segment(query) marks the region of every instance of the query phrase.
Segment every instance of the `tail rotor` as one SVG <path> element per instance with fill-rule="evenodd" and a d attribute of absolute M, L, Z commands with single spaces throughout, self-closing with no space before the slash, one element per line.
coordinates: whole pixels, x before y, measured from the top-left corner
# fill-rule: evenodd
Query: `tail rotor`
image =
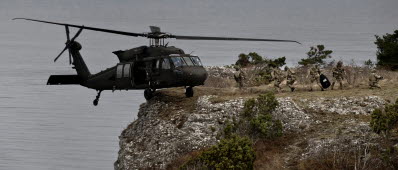
<path fill-rule="evenodd" d="M 68 49 L 69 55 L 69 64 L 72 64 L 72 58 L 71 53 L 69 48 L 73 43 L 78 36 L 79 36 L 83 29 L 83 27 L 79 29 L 77 33 L 71 38 L 73 39 L 70 39 L 70 35 L 69 28 L 68 26 L 65 26 L 66 35 L 67 39 L 66 45 L 65 47 L 54 60 L 55 63 L 63 53 Z"/>

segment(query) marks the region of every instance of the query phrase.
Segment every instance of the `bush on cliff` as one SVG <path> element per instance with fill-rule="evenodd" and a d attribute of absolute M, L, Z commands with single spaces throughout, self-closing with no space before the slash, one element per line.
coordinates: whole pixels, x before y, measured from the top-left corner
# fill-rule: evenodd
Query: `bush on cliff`
<path fill-rule="evenodd" d="M 372 114 L 371 117 L 370 126 L 372 127 L 373 131 L 379 134 L 380 133 L 388 134 L 390 130 L 394 128 L 398 123 L 398 98 L 395 103 L 395 104 L 390 105 L 386 105 L 384 109 L 375 109 Z"/>
<path fill-rule="evenodd" d="M 229 138 L 220 140 L 222 141 L 219 144 L 212 147 L 208 150 L 203 152 L 199 158 L 207 168 L 212 169 L 253 169 L 253 163 L 255 159 L 255 152 L 254 152 L 251 140 L 246 137 L 242 137 L 234 135 Z"/>
<path fill-rule="evenodd" d="M 215 145 L 192 158 L 190 160 L 179 168 L 183 170 L 194 169 L 253 169 L 253 164 L 255 160 L 255 153 L 252 142 L 249 138 L 239 136 L 235 134 L 227 138 L 221 140 L 219 144 Z"/>
<path fill-rule="evenodd" d="M 251 133 L 262 138 L 271 138 L 278 137 L 282 135 L 282 124 L 280 120 L 276 120 L 272 117 L 272 113 L 279 104 L 276 98 L 272 92 L 268 92 L 258 96 L 256 99 L 250 99 L 245 102 L 243 112 L 243 116 L 249 120 L 251 127 Z"/>

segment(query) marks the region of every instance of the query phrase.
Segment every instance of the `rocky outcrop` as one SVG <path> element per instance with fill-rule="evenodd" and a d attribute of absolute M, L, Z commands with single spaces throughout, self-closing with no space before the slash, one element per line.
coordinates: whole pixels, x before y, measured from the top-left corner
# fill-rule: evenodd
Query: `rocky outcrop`
<path fill-rule="evenodd" d="M 374 108 L 377 108 L 383 105 L 385 102 L 383 99 L 377 96 L 366 96 L 364 97 L 348 97 L 328 98 L 324 98 L 322 97 L 315 100 L 302 99 L 301 102 L 307 103 L 308 108 L 318 111 L 323 112 L 336 113 L 342 115 L 352 114 L 359 115 L 370 115 Z"/>
<path fill-rule="evenodd" d="M 209 100 L 210 96 L 198 97 L 197 106 L 192 112 L 182 109 L 175 109 L 176 106 L 157 100 L 152 101 L 141 105 L 137 120 L 135 121 L 124 130 L 120 137 L 120 148 L 118 160 L 115 164 L 115 169 L 126 169 L 151 168 L 164 169 L 166 165 L 181 155 L 213 145 L 217 143 L 217 135 L 223 124 L 228 121 L 232 121 L 233 117 L 239 113 L 243 105 L 243 99 L 239 99 L 217 104 L 212 104 Z M 171 110 L 176 112 L 165 118 L 162 114 L 163 110 Z"/>
<path fill-rule="evenodd" d="M 120 135 L 120 148 L 118 159 L 115 163 L 115 169 L 129 169 L 148 168 L 165 169 L 168 164 L 181 156 L 216 144 L 219 140 L 219 135 L 225 126 L 226 122 L 230 122 L 234 119 L 239 119 L 239 115 L 243 107 L 245 99 L 239 97 L 224 102 L 212 103 L 211 99 L 217 96 L 205 95 L 197 98 L 193 105 L 193 109 L 182 108 L 178 103 L 164 101 L 160 98 L 156 98 L 140 106 L 137 120 L 130 124 Z M 375 144 L 378 136 L 372 133 L 366 121 L 352 115 L 367 115 L 375 108 L 383 106 L 385 101 L 378 97 L 351 97 L 308 99 L 278 98 L 279 104 L 278 108 L 274 111 L 273 116 L 282 121 L 285 134 L 300 134 L 299 138 L 286 147 L 285 163 L 288 165 L 299 159 L 311 158 L 327 150 L 335 148 L 348 148 L 352 146 Z"/>

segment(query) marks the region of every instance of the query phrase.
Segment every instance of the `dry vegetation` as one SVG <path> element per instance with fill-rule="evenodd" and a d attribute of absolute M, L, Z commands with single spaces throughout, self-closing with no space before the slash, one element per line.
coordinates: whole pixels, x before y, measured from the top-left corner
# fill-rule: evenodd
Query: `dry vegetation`
<path fill-rule="evenodd" d="M 326 89 L 326 91 L 322 91 L 315 85 L 312 87 L 316 90 L 312 92 L 308 92 L 309 86 L 309 81 L 307 75 L 308 68 L 303 67 L 297 68 L 293 68 L 297 76 L 297 82 L 295 83 L 296 89 L 292 94 L 286 86 L 286 81 L 282 82 L 283 92 L 276 94 L 279 97 L 307 98 L 320 97 L 356 96 L 365 96 L 374 95 L 382 97 L 387 100 L 394 101 L 398 96 L 398 72 L 396 72 L 385 70 L 378 70 L 377 73 L 385 78 L 379 82 L 382 88 L 382 89 L 371 90 L 368 85 L 369 83 L 370 68 L 366 67 L 360 67 L 353 64 L 344 67 L 346 73 L 345 78 L 343 81 L 343 90 L 330 90 L 330 88 Z M 237 84 L 233 78 L 234 70 L 228 67 L 222 76 L 217 76 L 221 73 L 213 74 L 215 70 L 210 70 L 209 78 L 205 81 L 205 86 L 196 88 L 199 89 L 204 89 L 211 94 L 217 95 L 220 97 L 212 99 L 216 102 L 219 102 L 238 97 L 253 97 L 265 91 L 273 91 L 275 90 L 272 83 L 271 84 L 259 83 L 255 81 L 256 75 L 261 68 L 252 66 L 244 69 L 246 73 L 247 77 L 244 82 L 246 88 L 241 90 L 237 89 Z M 322 69 L 322 73 L 325 74 L 332 82 L 332 69 L 333 65 L 329 65 Z M 219 69 L 215 72 L 221 72 L 223 69 Z M 338 85 L 336 84 L 336 89 L 338 89 Z"/>

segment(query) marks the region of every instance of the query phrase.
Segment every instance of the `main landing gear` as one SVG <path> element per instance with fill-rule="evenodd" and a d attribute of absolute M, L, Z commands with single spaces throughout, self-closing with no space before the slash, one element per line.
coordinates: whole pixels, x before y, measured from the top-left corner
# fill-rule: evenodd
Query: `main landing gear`
<path fill-rule="evenodd" d="M 193 88 L 194 87 L 190 86 L 186 88 L 186 92 L 185 93 L 186 97 L 193 97 L 194 93 Z"/>
<path fill-rule="evenodd" d="M 102 90 L 98 90 L 97 89 L 98 93 L 95 100 L 93 101 L 93 105 L 96 106 L 98 105 L 99 100 Z"/>
<path fill-rule="evenodd" d="M 144 95 L 144 96 L 146 100 L 149 100 L 155 95 L 153 94 L 156 90 L 155 89 L 153 90 L 149 88 L 147 88 L 146 90 L 145 88 Z"/>

